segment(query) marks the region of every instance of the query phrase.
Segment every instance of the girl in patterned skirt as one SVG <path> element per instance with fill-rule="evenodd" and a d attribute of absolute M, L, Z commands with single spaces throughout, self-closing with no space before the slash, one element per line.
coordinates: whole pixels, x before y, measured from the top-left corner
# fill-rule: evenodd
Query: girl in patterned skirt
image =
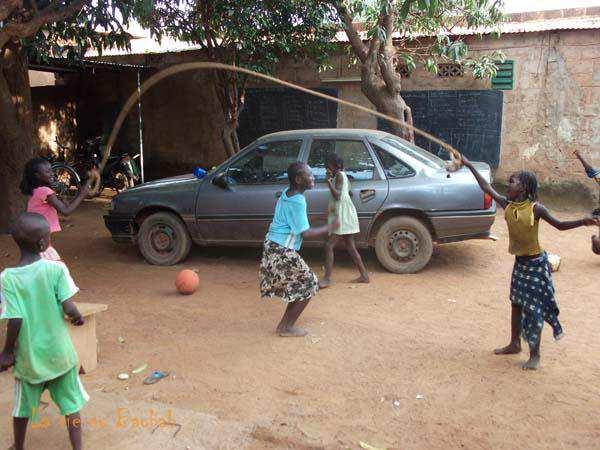
<path fill-rule="evenodd" d="M 284 337 L 300 337 L 307 334 L 306 330 L 293 326 L 311 298 L 318 292 L 318 279 L 298 253 L 303 240 L 326 235 L 336 229 L 339 224 L 337 220 L 323 227 L 311 228 L 308 220 L 306 199 L 302 193 L 314 187 L 314 179 L 309 166 L 301 162 L 295 162 L 288 169 L 289 187 L 283 191 L 276 205 L 274 217 L 265 241 L 259 275 L 260 283 L 261 297 L 280 297 L 287 305 L 285 312 L 276 330 L 278 335 Z"/>
<path fill-rule="evenodd" d="M 511 339 L 508 346 L 495 350 L 494 353 L 500 355 L 521 353 L 520 334 L 530 346 L 530 359 L 523 365 L 523 369 L 538 369 L 540 361 L 540 348 L 541 334 L 544 320 L 551 325 L 555 339 L 560 339 L 564 333 L 558 319 L 559 311 L 554 295 L 554 290 L 551 273 L 546 252 L 540 246 L 538 238 L 539 221 L 542 219 L 557 229 L 562 231 L 584 226 L 599 225 L 599 219 L 591 217 L 570 221 L 561 221 L 554 217 L 541 203 L 537 202 L 537 181 L 534 174 L 526 171 L 515 173 L 510 177 L 506 196 L 498 194 L 467 159 L 463 156 L 463 165 L 472 171 L 482 190 L 488 194 L 504 209 L 509 233 L 509 252 L 516 256 L 512 275 L 510 296 L 511 304 Z"/>
<path fill-rule="evenodd" d="M 331 276 L 334 260 L 334 248 L 339 240 L 344 240 L 347 250 L 360 273 L 360 277 L 352 281 L 358 283 L 369 283 L 369 275 L 355 244 L 354 235 L 360 232 L 357 212 L 350 196 L 350 185 L 347 175 L 344 171 L 344 164 L 342 158 L 334 153 L 330 153 L 327 158 L 328 183 L 330 194 L 328 217 L 328 223 L 332 222 L 336 219 L 340 221 L 340 226 L 335 232 L 330 234 L 325 250 L 326 259 L 324 276 L 319 285 L 321 289 L 331 286 Z"/>

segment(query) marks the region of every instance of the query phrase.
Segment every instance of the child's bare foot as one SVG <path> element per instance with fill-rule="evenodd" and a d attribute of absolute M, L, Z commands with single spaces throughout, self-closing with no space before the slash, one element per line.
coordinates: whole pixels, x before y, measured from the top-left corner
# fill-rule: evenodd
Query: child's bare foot
<path fill-rule="evenodd" d="M 521 352 L 521 348 L 520 344 L 511 343 L 508 346 L 500 348 L 494 350 L 494 354 L 498 355 L 502 355 L 517 354 Z"/>
<path fill-rule="evenodd" d="M 302 328 L 298 327 L 289 327 L 287 328 L 279 330 L 277 330 L 277 334 L 281 337 L 302 337 L 308 335 L 307 331 Z"/>
<path fill-rule="evenodd" d="M 318 284 L 320 289 L 325 289 L 331 286 L 332 283 L 330 279 L 328 278 L 324 278 L 320 280 Z"/>
<path fill-rule="evenodd" d="M 529 360 L 522 365 L 522 369 L 525 370 L 536 370 L 539 368 L 540 362 L 540 356 L 531 356 Z"/>
<path fill-rule="evenodd" d="M 351 281 L 353 283 L 362 283 L 366 284 L 370 283 L 370 280 L 368 276 L 367 277 L 363 276 L 361 276 Z"/>

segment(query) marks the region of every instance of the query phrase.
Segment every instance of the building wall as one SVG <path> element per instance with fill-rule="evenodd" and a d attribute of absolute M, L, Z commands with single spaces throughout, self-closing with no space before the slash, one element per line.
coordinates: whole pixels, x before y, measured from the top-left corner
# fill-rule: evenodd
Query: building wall
<path fill-rule="evenodd" d="M 475 56 L 501 50 L 509 60 L 515 60 L 515 78 L 514 89 L 504 91 L 503 123 L 500 166 L 496 175 L 497 179 L 505 182 L 512 172 L 525 169 L 534 171 L 543 185 L 570 185 L 593 192 L 594 183 L 585 178 L 579 163 L 571 154 L 578 148 L 594 164 L 600 167 L 600 30 L 573 30 L 501 35 L 501 39 L 471 37 L 467 39 L 471 54 Z M 441 78 L 420 67 L 402 82 L 404 90 L 491 89 L 491 80 L 476 80 L 466 72 L 463 77 Z M 376 128 L 376 122 L 374 117 L 340 107 L 338 126 Z M 335 82 L 341 98 L 371 107 L 360 91 L 360 81 Z M 359 77 L 358 67 L 347 69 L 347 60 L 341 55 L 336 57 L 336 69 L 320 77 L 345 80 Z"/>
<path fill-rule="evenodd" d="M 570 184 L 591 192 L 594 185 L 586 179 L 572 152 L 579 148 L 595 165 L 600 165 L 600 30 L 574 30 L 516 34 L 505 34 L 499 39 L 471 37 L 467 39 L 472 54 L 477 55 L 502 50 L 507 58 L 516 61 L 514 90 L 504 91 L 503 125 L 500 166 L 496 175 L 498 180 L 505 181 L 513 171 L 525 169 L 533 170 L 543 184 L 565 186 Z M 144 145 L 148 172 L 151 177 L 169 175 L 190 169 L 199 163 L 207 167 L 219 164 L 226 156 L 220 137 L 222 115 L 208 72 L 184 72 L 162 81 L 150 89 L 142 98 Z M 319 73 L 314 65 L 306 62 L 282 61 L 276 73 L 279 78 L 308 87 L 336 87 L 340 98 L 366 106 L 373 107 L 360 91 L 358 67 L 349 67 L 345 55 L 333 56 L 335 67 L 331 72 Z M 97 110 L 109 103 L 123 104 L 130 93 L 135 91 L 135 72 L 124 71 L 117 75 L 98 72 L 86 75 L 87 81 L 78 87 L 78 98 L 88 106 L 81 110 L 81 126 L 93 120 Z M 405 90 L 490 89 L 491 80 L 475 80 L 467 73 L 462 77 L 442 78 L 418 68 L 402 85 Z M 150 65 L 158 69 L 177 63 L 202 60 L 202 54 L 197 51 L 152 55 L 132 55 L 113 58 L 114 61 Z M 338 127 L 376 128 L 375 117 L 341 105 L 338 109 Z M 119 145 L 131 149 L 139 148 L 136 108 L 120 135 Z M 253 82 L 252 86 L 265 86 L 259 82 Z"/>
<path fill-rule="evenodd" d="M 38 131 L 34 137 L 34 144 L 39 150 L 39 154 L 57 156 L 59 152 L 57 141 L 64 146 L 72 146 L 75 140 L 77 130 L 76 103 L 72 93 L 68 88 L 61 86 L 32 87 L 32 103 L 35 128 Z"/>

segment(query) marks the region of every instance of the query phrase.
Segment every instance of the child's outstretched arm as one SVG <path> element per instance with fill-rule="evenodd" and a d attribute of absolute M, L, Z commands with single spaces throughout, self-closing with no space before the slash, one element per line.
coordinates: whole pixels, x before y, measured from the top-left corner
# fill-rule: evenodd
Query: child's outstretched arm
<path fill-rule="evenodd" d="M 470 170 L 476 179 L 480 187 L 483 191 L 491 196 L 496 202 L 499 205 L 505 209 L 509 202 L 507 198 L 503 196 L 493 189 L 489 182 L 476 170 L 472 164 L 466 157 L 462 156 L 462 164 Z"/>
<path fill-rule="evenodd" d="M 81 203 L 86 197 L 89 193 L 89 188 L 87 182 L 80 190 L 77 196 L 73 201 L 68 204 L 66 204 L 59 199 L 55 194 L 48 196 L 46 201 L 57 210 L 60 214 L 64 216 L 68 216 L 75 211 L 75 210 Z"/>
<path fill-rule="evenodd" d="M 579 150 L 575 150 L 573 154 L 577 157 L 582 164 L 585 170 L 588 174 L 594 170 L 594 169 L 583 157 L 580 153 Z"/>
<path fill-rule="evenodd" d="M 310 239 L 328 235 L 334 231 L 338 228 L 340 224 L 337 218 L 332 223 L 319 227 L 314 227 L 310 228 L 302 233 L 301 234 L 303 239 Z"/>
<path fill-rule="evenodd" d="M 330 178 L 327 179 L 327 183 L 330 191 L 332 195 L 336 201 L 340 201 L 339 200 L 341 196 L 341 191 L 343 187 L 343 180 L 342 176 L 339 171 L 336 175 L 334 181 Z"/>
<path fill-rule="evenodd" d="M 14 365 L 15 358 L 14 355 L 14 349 L 18 336 L 22 323 L 22 319 L 18 318 L 9 319 L 7 325 L 7 334 L 4 348 L 0 356 L 0 372 L 4 371 Z"/>
<path fill-rule="evenodd" d="M 600 226 L 600 218 L 586 217 L 578 220 L 562 221 L 552 215 L 546 207 L 539 203 L 536 203 L 534 210 L 535 218 L 544 220 L 558 230 L 563 231 L 585 226 Z"/>
<path fill-rule="evenodd" d="M 67 300 L 62 303 L 63 312 L 70 318 L 72 324 L 76 326 L 80 326 L 84 324 L 84 320 L 83 317 L 75 305 L 71 300 Z"/>

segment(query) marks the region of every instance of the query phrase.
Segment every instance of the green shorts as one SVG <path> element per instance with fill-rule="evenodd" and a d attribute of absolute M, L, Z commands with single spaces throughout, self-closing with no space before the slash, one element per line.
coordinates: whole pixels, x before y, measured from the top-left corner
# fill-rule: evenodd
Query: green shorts
<path fill-rule="evenodd" d="M 13 417 L 24 418 L 28 418 L 37 421 L 38 417 L 39 405 L 41 396 L 44 390 L 48 389 L 51 397 L 54 402 L 59 408 L 61 415 L 65 416 L 76 413 L 80 411 L 89 398 L 80 380 L 78 373 L 78 365 L 66 373 L 52 380 L 37 384 L 32 384 L 20 379 L 15 379 L 14 402 Z"/>

